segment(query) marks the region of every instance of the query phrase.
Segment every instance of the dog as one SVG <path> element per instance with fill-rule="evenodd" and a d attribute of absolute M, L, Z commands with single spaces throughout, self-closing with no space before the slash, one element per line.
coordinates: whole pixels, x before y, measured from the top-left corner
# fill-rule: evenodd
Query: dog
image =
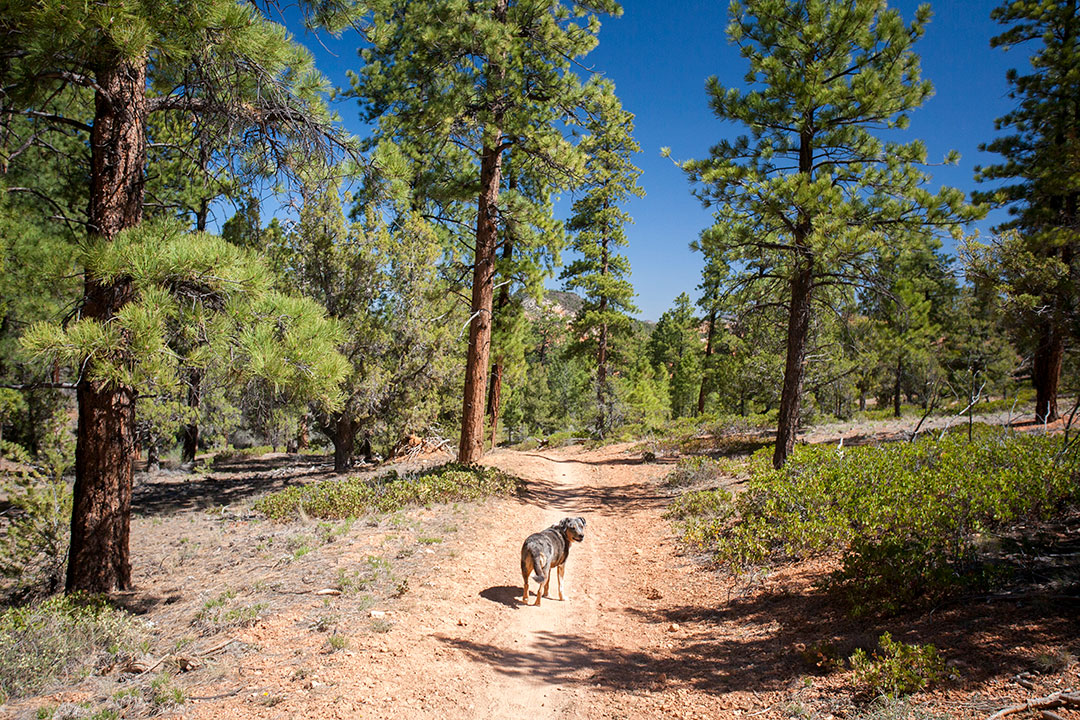
<path fill-rule="evenodd" d="M 521 552 L 521 568 L 524 586 L 522 602 L 528 605 L 530 573 L 538 584 L 534 606 L 539 606 L 541 602 L 541 595 L 547 596 L 551 570 L 557 567 L 559 600 L 563 600 L 563 577 L 571 543 L 583 541 L 586 523 L 584 517 L 568 517 L 541 532 L 530 535 L 523 544 Z"/>

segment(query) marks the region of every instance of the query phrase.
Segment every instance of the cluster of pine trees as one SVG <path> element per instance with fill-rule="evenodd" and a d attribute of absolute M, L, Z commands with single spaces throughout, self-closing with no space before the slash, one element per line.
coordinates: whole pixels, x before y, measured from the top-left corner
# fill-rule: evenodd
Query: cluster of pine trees
<path fill-rule="evenodd" d="M 622 13 L 614 0 L 347 0 L 299 3 L 305 26 L 358 38 L 357 65 L 336 97 L 356 103 L 371 132 L 362 140 L 348 135 L 326 105 L 330 89 L 307 51 L 276 20 L 280 7 L 227 0 L 71 2 L 34 0 L 0 8 L 0 427 L 2 438 L 75 473 L 67 589 L 102 591 L 131 585 L 128 543 L 133 458 L 178 451 L 186 461 L 244 431 L 273 445 L 297 448 L 324 436 L 340 472 L 408 433 L 459 434 L 458 459 L 474 463 L 490 445 L 558 432 L 604 438 L 625 425 L 648 429 L 676 416 L 776 411 L 776 465 L 782 464 L 810 412 L 846 416 L 872 399 L 879 405 L 1000 391 L 1010 377 L 1031 374 L 1040 419 L 1056 419 L 1059 377 L 1075 374 L 1068 351 L 1078 334 L 1078 20 L 1075 0 L 1051 3 L 1017 0 L 994 12 L 1007 29 L 994 44 L 1036 43 L 1030 74 L 1011 74 L 1016 109 L 998 122 L 1005 134 L 986 146 L 1004 160 L 978 172 L 994 186 L 969 204 L 958 190 L 929 191 L 924 145 L 889 141 L 931 92 L 914 48 L 930 16 L 925 6 L 908 25 L 882 0 L 746 0 L 732 4 L 728 35 L 747 61 L 748 90 L 707 84 L 716 116 L 745 126 L 746 134 L 681 165 L 716 221 L 693 244 L 705 260 L 697 301 L 683 293 L 653 327 L 636 320 L 626 247 L 627 201 L 642 194 L 633 121 L 608 80 L 585 69 L 603 18 Z M 941 246 L 994 204 L 1010 206 L 1016 218 L 989 242 L 963 243 L 964 280 Z M 564 315 L 544 300 L 544 283 L 555 274 L 579 298 Z M 564 192 L 574 197 L 567 219 L 560 218 L 553 198 Z"/>

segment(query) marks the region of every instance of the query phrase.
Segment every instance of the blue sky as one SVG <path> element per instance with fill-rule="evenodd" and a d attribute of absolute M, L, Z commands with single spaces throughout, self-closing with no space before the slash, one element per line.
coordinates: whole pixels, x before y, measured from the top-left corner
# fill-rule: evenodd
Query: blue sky
<path fill-rule="evenodd" d="M 635 220 L 627 232 L 630 244 L 628 251 L 641 319 L 654 320 L 684 291 L 696 298 L 702 259 L 687 247 L 710 222 L 710 216 L 692 195 L 684 174 L 659 151 L 670 146 L 673 159 L 703 158 L 718 140 L 740 134 L 743 128 L 714 118 L 709 108 L 704 88 L 706 78 L 715 74 L 724 86 L 744 88 L 745 61 L 726 40 L 727 2 L 623 0 L 623 17 L 604 19 L 599 45 L 584 63 L 613 80 L 624 106 L 636 115 L 636 135 L 643 151 L 634 161 L 644 171 L 640 181 L 647 196 L 632 200 L 627 209 Z M 1027 70 L 1027 52 L 992 50 L 988 41 L 1004 28 L 988 18 L 999 0 L 943 0 L 932 4 L 934 15 L 924 37 L 915 46 L 922 59 L 923 76 L 935 85 L 935 96 L 911 115 L 910 129 L 901 135 L 903 140 L 920 139 L 927 144 L 930 162 L 939 162 L 951 148 L 961 152 L 960 165 L 931 168 L 933 186 L 950 185 L 968 192 L 977 187 L 973 180 L 974 166 L 998 161 L 999 156 L 978 152 L 978 145 L 994 138 L 994 120 L 1012 108 L 1004 73 L 1011 67 Z M 318 38 L 300 33 L 297 37 L 314 51 L 319 67 L 335 85 L 346 85 L 345 70 L 358 67 L 354 37 Z M 351 131 L 362 132 L 355 103 L 341 103 L 335 108 Z M 910 22 L 919 3 L 912 0 L 890 2 Z M 982 233 L 1006 218 L 999 210 L 976 226 Z"/>

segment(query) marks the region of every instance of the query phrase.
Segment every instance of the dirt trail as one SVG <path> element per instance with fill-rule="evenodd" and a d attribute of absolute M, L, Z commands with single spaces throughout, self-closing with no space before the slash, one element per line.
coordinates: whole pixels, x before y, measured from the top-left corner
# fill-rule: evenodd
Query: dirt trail
<path fill-rule="evenodd" d="M 544 452 L 494 452 L 485 461 L 527 479 L 529 490 L 523 497 L 487 503 L 455 541 L 439 551 L 431 577 L 409 593 L 409 602 L 389 616 L 394 628 L 385 634 L 361 636 L 344 652 L 321 654 L 302 679 L 285 672 L 283 657 L 304 654 L 305 635 L 296 617 L 270 616 L 240 637 L 269 651 L 245 660 L 244 675 L 251 683 L 232 697 L 220 697 L 222 687 L 195 688 L 184 716 L 198 718 L 362 717 L 367 718 L 494 718 L 707 717 L 718 704 L 715 696 L 669 685 L 667 673 L 679 664 L 674 648 L 680 629 L 669 621 L 663 603 L 680 604 L 710 576 L 675 556 L 656 481 L 670 469 L 662 464 L 643 464 L 619 446 L 588 452 L 575 448 Z M 573 545 L 566 573 L 566 601 L 558 601 L 555 581 L 540 607 L 521 604 L 519 553 L 523 537 L 568 515 L 583 515 L 588 521 L 585 542 Z M 291 687 L 283 693 L 265 689 Z"/>

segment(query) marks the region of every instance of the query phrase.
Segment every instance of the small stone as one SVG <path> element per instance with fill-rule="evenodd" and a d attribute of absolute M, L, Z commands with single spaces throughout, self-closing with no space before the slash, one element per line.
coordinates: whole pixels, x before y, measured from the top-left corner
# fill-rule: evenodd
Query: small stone
<path fill-rule="evenodd" d="M 668 628 L 668 631 L 673 632 L 679 631 L 680 627 L 677 623 L 671 623 Z"/>
<path fill-rule="evenodd" d="M 377 610 L 371 610 L 368 615 L 372 618 L 381 618 L 386 617 L 387 611 Z"/>

